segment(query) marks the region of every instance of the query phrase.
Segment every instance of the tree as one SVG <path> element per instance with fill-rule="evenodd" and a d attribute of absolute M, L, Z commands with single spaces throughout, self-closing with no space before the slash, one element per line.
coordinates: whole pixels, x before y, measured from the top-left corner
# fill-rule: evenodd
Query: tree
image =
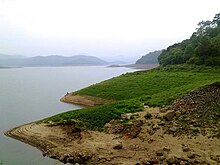
<path fill-rule="evenodd" d="M 220 25 L 220 13 L 219 13 L 217 14 L 216 14 L 212 22 L 213 25 L 219 27 Z"/>
<path fill-rule="evenodd" d="M 183 60 L 186 62 L 191 58 L 194 56 L 195 52 L 194 50 L 196 49 L 191 45 L 193 44 L 188 44 L 185 49 L 184 52 L 183 56 Z"/>
<path fill-rule="evenodd" d="M 205 35 L 207 31 L 211 28 L 212 22 L 210 21 L 202 21 L 197 24 L 199 27 L 195 30 L 197 30 L 196 34 L 197 36 L 201 35 Z"/>
<path fill-rule="evenodd" d="M 205 36 L 203 37 L 202 37 L 199 44 L 197 48 L 197 53 L 203 64 L 205 64 L 205 61 L 209 58 L 211 58 L 213 50 L 212 47 L 212 43 L 210 37 L 206 36 Z"/>
<path fill-rule="evenodd" d="M 170 46 L 165 50 L 161 54 L 158 59 L 160 64 L 163 65 L 168 65 L 186 63 L 190 63 L 200 65 L 220 65 L 220 13 L 215 15 L 213 21 L 201 21 L 198 25 L 199 27 L 196 32 L 194 32 L 190 39 L 185 40 L 180 43 Z"/>

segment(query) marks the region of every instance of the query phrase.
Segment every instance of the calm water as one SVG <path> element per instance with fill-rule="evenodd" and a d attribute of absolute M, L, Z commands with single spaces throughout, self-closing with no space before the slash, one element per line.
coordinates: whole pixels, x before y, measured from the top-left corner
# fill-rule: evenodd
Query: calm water
<path fill-rule="evenodd" d="M 88 66 L 86 67 L 50 67 L 28 68 L 0 69 L 0 165 L 2 161 L 4 165 L 48 165 L 61 164 L 54 160 L 43 157 L 40 151 L 31 146 L 25 144 L 13 139 L 4 136 L 4 131 L 5 131 L 19 125 L 38 120 L 67 110 L 80 108 L 79 106 L 67 104 L 59 102 L 60 97 L 66 94 L 66 92 L 71 92 L 106 79 L 120 75 L 123 73 L 134 71 L 134 70 L 126 68 L 109 68 L 102 66 Z"/>

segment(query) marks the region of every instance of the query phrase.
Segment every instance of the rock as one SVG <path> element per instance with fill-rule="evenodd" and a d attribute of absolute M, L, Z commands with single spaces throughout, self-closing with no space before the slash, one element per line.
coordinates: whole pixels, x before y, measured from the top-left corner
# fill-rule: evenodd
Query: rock
<path fill-rule="evenodd" d="M 151 138 L 146 141 L 150 144 L 154 142 L 156 140 Z"/>
<path fill-rule="evenodd" d="M 106 123 L 104 127 L 107 133 L 113 134 L 122 133 L 122 132 L 125 128 L 125 127 L 120 120 L 112 120 L 108 123 Z"/>
<path fill-rule="evenodd" d="M 210 155 L 210 158 L 218 163 L 220 163 L 220 155 Z"/>
<path fill-rule="evenodd" d="M 60 161 L 66 164 L 67 162 L 67 156 L 65 155 L 63 155 L 59 157 L 59 161 Z"/>
<path fill-rule="evenodd" d="M 142 163 L 138 162 L 134 165 L 142 165 L 140 164 Z"/>
<path fill-rule="evenodd" d="M 187 155 L 187 157 L 191 159 L 195 158 L 196 154 L 193 152 L 189 152 Z"/>
<path fill-rule="evenodd" d="M 128 126 L 127 125 L 123 132 L 123 136 L 129 138 L 134 139 L 132 138 L 137 138 L 140 133 L 142 128 L 141 126 L 143 125 L 143 121 L 136 121 L 132 124 L 134 125 Z"/>
<path fill-rule="evenodd" d="M 176 132 L 178 128 L 176 127 L 172 127 L 168 129 L 170 130 L 168 131 L 175 132 Z"/>
<path fill-rule="evenodd" d="M 170 150 L 170 148 L 166 147 L 164 147 L 163 150 L 167 152 L 171 151 Z"/>
<path fill-rule="evenodd" d="M 121 117 L 125 119 L 126 118 L 128 118 L 128 115 L 126 114 L 121 114 Z"/>
<path fill-rule="evenodd" d="M 174 157 L 169 157 L 171 158 L 167 158 L 167 160 L 166 160 L 169 165 L 171 165 L 175 163 L 176 162 L 176 158 Z"/>
<path fill-rule="evenodd" d="M 153 130 L 157 130 L 161 128 L 157 125 L 153 125 L 152 128 Z"/>
<path fill-rule="evenodd" d="M 122 149 L 122 147 L 123 147 L 121 142 L 118 143 L 113 146 L 113 149 L 118 150 Z"/>
<path fill-rule="evenodd" d="M 47 153 L 46 152 L 42 152 L 43 157 L 47 156 Z"/>
<path fill-rule="evenodd" d="M 92 156 L 92 153 L 82 152 L 83 153 L 79 153 L 78 156 L 79 160 L 86 161 L 92 158 L 93 154 Z"/>
<path fill-rule="evenodd" d="M 170 121 L 171 121 L 176 114 L 174 110 L 168 110 L 170 111 L 166 111 L 168 112 L 163 116 L 165 120 Z"/>
<path fill-rule="evenodd" d="M 150 160 L 149 158 L 146 158 L 141 161 L 142 165 L 151 165 Z"/>
<path fill-rule="evenodd" d="M 72 133 L 81 132 L 81 129 L 76 127 L 73 127 L 72 129 Z"/>
<path fill-rule="evenodd" d="M 184 160 L 180 161 L 180 165 L 188 165 L 190 163 L 187 161 L 182 161 Z"/>
<path fill-rule="evenodd" d="M 166 158 L 166 156 L 160 156 L 159 159 L 160 161 L 164 161 Z"/>
<path fill-rule="evenodd" d="M 151 163 L 149 164 L 151 165 L 155 164 L 159 164 L 159 160 L 157 158 L 153 158 L 147 162 Z"/>
<path fill-rule="evenodd" d="M 181 115 L 181 111 L 179 110 L 177 111 L 176 112 L 177 117 L 178 116 Z"/>
<path fill-rule="evenodd" d="M 182 147 L 183 152 L 187 152 L 190 151 L 189 147 L 185 146 Z"/>
<path fill-rule="evenodd" d="M 158 124 L 160 126 L 164 126 L 165 124 L 165 122 L 161 120 Z"/>
<path fill-rule="evenodd" d="M 156 134 L 155 133 L 156 131 L 152 129 L 154 128 L 151 127 L 147 129 L 147 131 L 149 134 L 150 135 Z"/>
<path fill-rule="evenodd" d="M 163 156 L 164 154 L 164 150 L 160 149 L 161 150 L 157 150 L 156 153 L 157 156 Z"/>
<path fill-rule="evenodd" d="M 75 161 L 75 158 L 73 156 L 69 156 L 67 159 L 67 162 L 72 163 L 76 162 Z"/>
<path fill-rule="evenodd" d="M 173 156 L 170 155 L 166 160 L 166 161 L 168 165 L 179 164 L 180 162 L 180 161 L 177 157 Z"/>

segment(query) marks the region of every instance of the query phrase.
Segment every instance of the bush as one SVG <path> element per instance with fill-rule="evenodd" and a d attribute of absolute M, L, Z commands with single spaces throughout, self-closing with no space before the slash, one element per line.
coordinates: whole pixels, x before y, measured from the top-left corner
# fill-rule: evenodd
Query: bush
<path fill-rule="evenodd" d="M 146 118 L 144 119 L 151 119 L 152 118 L 152 114 L 148 113 L 147 114 L 146 113 L 144 117 Z"/>

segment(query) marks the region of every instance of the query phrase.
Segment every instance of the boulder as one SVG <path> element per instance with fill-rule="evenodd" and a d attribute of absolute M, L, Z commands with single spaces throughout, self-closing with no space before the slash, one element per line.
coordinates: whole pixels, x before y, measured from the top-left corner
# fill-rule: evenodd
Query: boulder
<path fill-rule="evenodd" d="M 189 147 L 185 146 L 182 147 L 183 152 L 187 152 L 190 151 Z"/>
<path fill-rule="evenodd" d="M 156 151 L 156 155 L 159 156 L 163 156 L 164 154 L 164 150 L 162 149 L 160 149 Z"/>
<path fill-rule="evenodd" d="M 123 147 L 121 142 L 119 142 L 113 146 L 113 149 L 118 150 L 122 149 L 122 147 Z"/>
<path fill-rule="evenodd" d="M 195 158 L 196 154 L 193 152 L 189 152 L 187 155 L 187 157 L 191 159 Z"/>
<path fill-rule="evenodd" d="M 165 120 L 170 121 L 171 121 L 176 114 L 174 110 L 171 110 L 167 111 L 167 112 L 163 117 Z"/>

